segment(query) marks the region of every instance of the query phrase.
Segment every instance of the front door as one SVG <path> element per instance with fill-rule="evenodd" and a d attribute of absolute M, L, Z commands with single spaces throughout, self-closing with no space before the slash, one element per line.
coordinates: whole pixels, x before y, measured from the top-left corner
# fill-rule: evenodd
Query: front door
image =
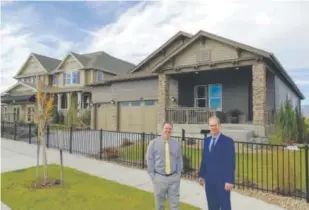
<path fill-rule="evenodd" d="M 19 107 L 15 107 L 13 108 L 13 112 L 14 118 L 13 116 L 14 121 L 19 121 L 20 112 L 20 108 Z"/>

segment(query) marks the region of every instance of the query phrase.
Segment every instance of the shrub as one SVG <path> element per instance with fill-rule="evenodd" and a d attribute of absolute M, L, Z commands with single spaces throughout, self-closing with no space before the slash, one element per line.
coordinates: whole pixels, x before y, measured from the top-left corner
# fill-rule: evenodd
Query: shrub
<path fill-rule="evenodd" d="M 192 171 L 192 167 L 191 160 L 185 155 L 182 156 L 183 160 L 183 169 L 184 173 L 190 172 Z"/>
<path fill-rule="evenodd" d="M 187 141 L 187 145 L 195 145 L 196 144 L 196 140 L 191 138 L 187 139 L 186 143 Z"/>
<path fill-rule="evenodd" d="M 124 139 L 122 143 L 123 148 L 124 147 L 129 146 L 133 144 L 133 142 L 127 139 Z"/>
<path fill-rule="evenodd" d="M 104 148 L 103 151 L 103 157 L 110 159 L 118 158 L 119 156 L 119 150 L 117 148 L 111 147 L 106 147 L 108 148 Z"/>
<path fill-rule="evenodd" d="M 293 107 L 290 100 L 286 100 L 286 102 L 280 106 L 280 110 L 276 113 L 275 125 L 275 129 L 273 134 L 270 139 L 271 139 L 271 143 L 276 144 L 284 143 L 285 144 L 302 143 L 308 134 L 308 131 L 306 131 L 305 119 L 302 115 L 301 110 L 298 108 L 293 108 Z"/>

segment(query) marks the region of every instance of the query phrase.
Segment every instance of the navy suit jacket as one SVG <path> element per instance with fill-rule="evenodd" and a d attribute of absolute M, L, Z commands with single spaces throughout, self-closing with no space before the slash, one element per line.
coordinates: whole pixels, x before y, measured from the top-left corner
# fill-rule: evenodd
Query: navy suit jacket
<path fill-rule="evenodd" d="M 203 178 L 206 183 L 219 184 L 223 184 L 227 183 L 234 184 L 235 182 L 235 150 L 234 141 L 230 138 L 226 136 L 221 133 L 221 134 L 216 143 L 214 149 L 210 153 L 209 146 L 211 141 L 211 137 L 204 138 L 204 145 L 202 155 L 202 159 L 199 172 L 199 177 Z"/>

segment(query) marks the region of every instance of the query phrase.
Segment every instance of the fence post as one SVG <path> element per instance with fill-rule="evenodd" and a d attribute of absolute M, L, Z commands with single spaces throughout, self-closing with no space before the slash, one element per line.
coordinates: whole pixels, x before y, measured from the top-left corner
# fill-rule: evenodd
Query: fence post
<path fill-rule="evenodd" d="M 103 145 L 103 131 L 104 130 L 100 129 L 100 160 L 102 160 L 102 156 L 103 148 L 102 149 Z"/>
<path fill-rule="evenodd" d="M 46 147 L 49 148 L 49 139 L 50 129 L 49 125 L 47 125 L 47 129 L 46 142 Z"/>
<path fill-rule="evenodd" d="M 32 138 L 31 131 L 31 124 L 29 124 L 29 144 L 31 144 L 31 136 Z"/>
<path fill-rule="evenodd" d="M 185 131 L 186 130 L 182 129 L 182 141 L 185 141 Z"/>
<path fill-rule="evenodd" d="M 17 123 L 15 120 L 14 125 L 14 140 L 17 140 Z"/>
<path fill-rule="evenodd" d="M 309 202 L 309 162 L 308 160 L 309 156 L 308 152 L 309 154 L 309 147 L 306 143 L 305 148 L 305 166 L 306 182 L 305 180 L 306 186 L 306 200 L 308 204 Z"/>
<path fill-rule="evenodd" d="M 142 135 L 142 139 L 141 137 L 142 143 L 142 168 L 145 168 L 145 134 L 143 131 Z"/>
<path fill-rule="evenodd" d="M 4 137 L 4 121 L 2 121 L 1 124 L 1 137 Z"/>
<path fill-rule="evenodd" d="M 70 129 L 70 133 L 69 136 L 70 134 L 69 138 L 70 136 L 69 142 L 70 140 L 69 144 L 70 142 L 70 148 L 69 149 L 71 154 L 72 152 L 72 139 L 73 129 L 71 125 Z"/>

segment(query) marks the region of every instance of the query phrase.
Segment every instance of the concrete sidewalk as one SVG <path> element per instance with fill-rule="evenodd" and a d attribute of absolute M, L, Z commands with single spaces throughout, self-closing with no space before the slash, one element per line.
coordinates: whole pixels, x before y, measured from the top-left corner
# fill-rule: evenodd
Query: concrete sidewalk
<path fill-rule="evenodd" d="M 82 156 L 72 155 L 66 152 L 64 154 L 64 165 L 87 173 L 123 184 L 135 187 L 147 191 L 152 192 L 153 188 L 150 180 L 146 171 L 138 169 L 134 169 L 103 161 L 93 159 Z M 28 167 L 36 165 L 36 145 L 31 145 L 27 143 L 3 139 L 1 141 L 1 151 L 2 163 L 1 172 L 9 171 Z M 182 180 L 181 182 L 180 197 L 181 201 L 203 209 L 207 209 L 207 206 L 204 188 L 200 186 L 195 182 L 187 180 Z M 239 210 L 247 210 L 248 208 L 251 210 L 284 210 L 282 208 L 266 203 L 257 199 L 242 195 L 236 192 L 232 192 L 232 209 Z M 48 149 L 48 163 L 59 163 L 59 154 L 57 150 L 53 149 Z"/>

